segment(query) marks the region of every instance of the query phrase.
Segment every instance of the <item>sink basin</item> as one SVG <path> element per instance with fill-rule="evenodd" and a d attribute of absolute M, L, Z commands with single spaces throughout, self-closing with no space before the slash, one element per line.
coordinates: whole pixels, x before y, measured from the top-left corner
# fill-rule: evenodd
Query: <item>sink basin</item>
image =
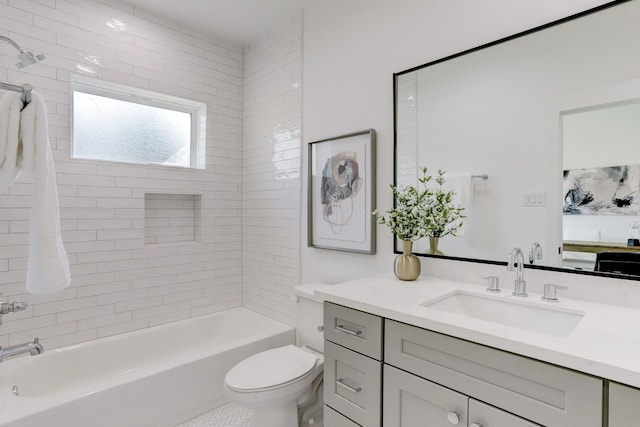
<path fill-rule="evenodd" d="M 476 319 L 495 323 L 506 326 L 524 329 L 559 337 L 569 336 L 584 316 L 583 312 L 569 310 L 556 307 L 547 307 L 532 302 L 515 300 L 508 297 L 487 296 L 463 291 L 455 291 L 441 297 L 419 304 L 424 307 Z"/>

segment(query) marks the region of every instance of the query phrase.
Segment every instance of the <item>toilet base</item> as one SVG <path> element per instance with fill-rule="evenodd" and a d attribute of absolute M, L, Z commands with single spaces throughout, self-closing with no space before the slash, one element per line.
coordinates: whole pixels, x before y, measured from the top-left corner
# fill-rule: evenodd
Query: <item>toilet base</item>
<path fill-rule="evenodd" d="M 285 402 L 280 402 L 276 405 L 255 408 L 255 418 L 254 427 L 298 427 L 298 409 L 296 400 L 293 400 Z"/>

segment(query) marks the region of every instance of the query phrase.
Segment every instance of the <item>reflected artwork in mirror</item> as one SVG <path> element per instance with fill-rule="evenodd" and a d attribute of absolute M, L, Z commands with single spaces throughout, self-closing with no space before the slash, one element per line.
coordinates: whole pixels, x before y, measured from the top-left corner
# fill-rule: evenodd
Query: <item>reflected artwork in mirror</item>
<path fill-rule="evenodd" d="M 603 252 L 640 253 L 640 246 L 633 246 L 633 224 L 638 224 L 640 200 L 640 79 L 640 1 L 615 1 L 577 15 L 485 45 L 394 74 L 395 185 L 415 185 L 420 166 L 446 170 L 448 174 L 470 178 L 463 186 L 468 193 L 464 234 L 440 239 L 439 248 L 449 258 L 503 264 L 512 247 L 521 247 L 525 253 L 535 249 L 537 255 L 529 257 L 537 268 L 595 273 L 597 254 Z M 428 256 L 428 238 L 414 244 L 414 253 Z M 400 242 L 395 242 L 395 252 L 400 253 Z M 567 202 L 575 204 L 567 210 Z"/>

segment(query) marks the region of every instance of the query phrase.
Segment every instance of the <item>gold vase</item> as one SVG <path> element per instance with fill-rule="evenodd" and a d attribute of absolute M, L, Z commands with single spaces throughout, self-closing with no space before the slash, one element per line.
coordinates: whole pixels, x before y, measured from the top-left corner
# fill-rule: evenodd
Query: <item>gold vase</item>
<path fill-rule="evenodd" d="M 408 281 L 416 280 L 420 276 L 421 266 L 420 261 L 418 257 L 412 254 L 413 241 L 406 240 L 401 243 L 403 243 L 403 253 L 396 258 L 394 262 L 394 273 L 398 279 Z"/>
<path fill-rule="evenodd" d="M 429 237 L 429 242 L 430 248 L 427 254 L 434 255 L 444 255 L 444 253 L 438 250 L 439 237 Z"/>

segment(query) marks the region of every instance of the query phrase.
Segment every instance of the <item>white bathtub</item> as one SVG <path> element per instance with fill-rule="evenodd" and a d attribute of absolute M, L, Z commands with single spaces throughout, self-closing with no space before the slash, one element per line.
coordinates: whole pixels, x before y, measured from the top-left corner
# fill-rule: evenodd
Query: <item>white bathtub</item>
<path fill-rule="evenodd" d="M 226 372 L 240 360 L 259 351 L 294 343 L 294 329 L 244 308 L 238 308 L 214 314 L 53 350 L 47 350 L 41 355 L 32 357 L 28 355 L 0 363 L 0 427 L 171 427 L 223 404 L 223 382 Z M 19 395 L 14 395 L 12 386 L 17 386 Z"/>

